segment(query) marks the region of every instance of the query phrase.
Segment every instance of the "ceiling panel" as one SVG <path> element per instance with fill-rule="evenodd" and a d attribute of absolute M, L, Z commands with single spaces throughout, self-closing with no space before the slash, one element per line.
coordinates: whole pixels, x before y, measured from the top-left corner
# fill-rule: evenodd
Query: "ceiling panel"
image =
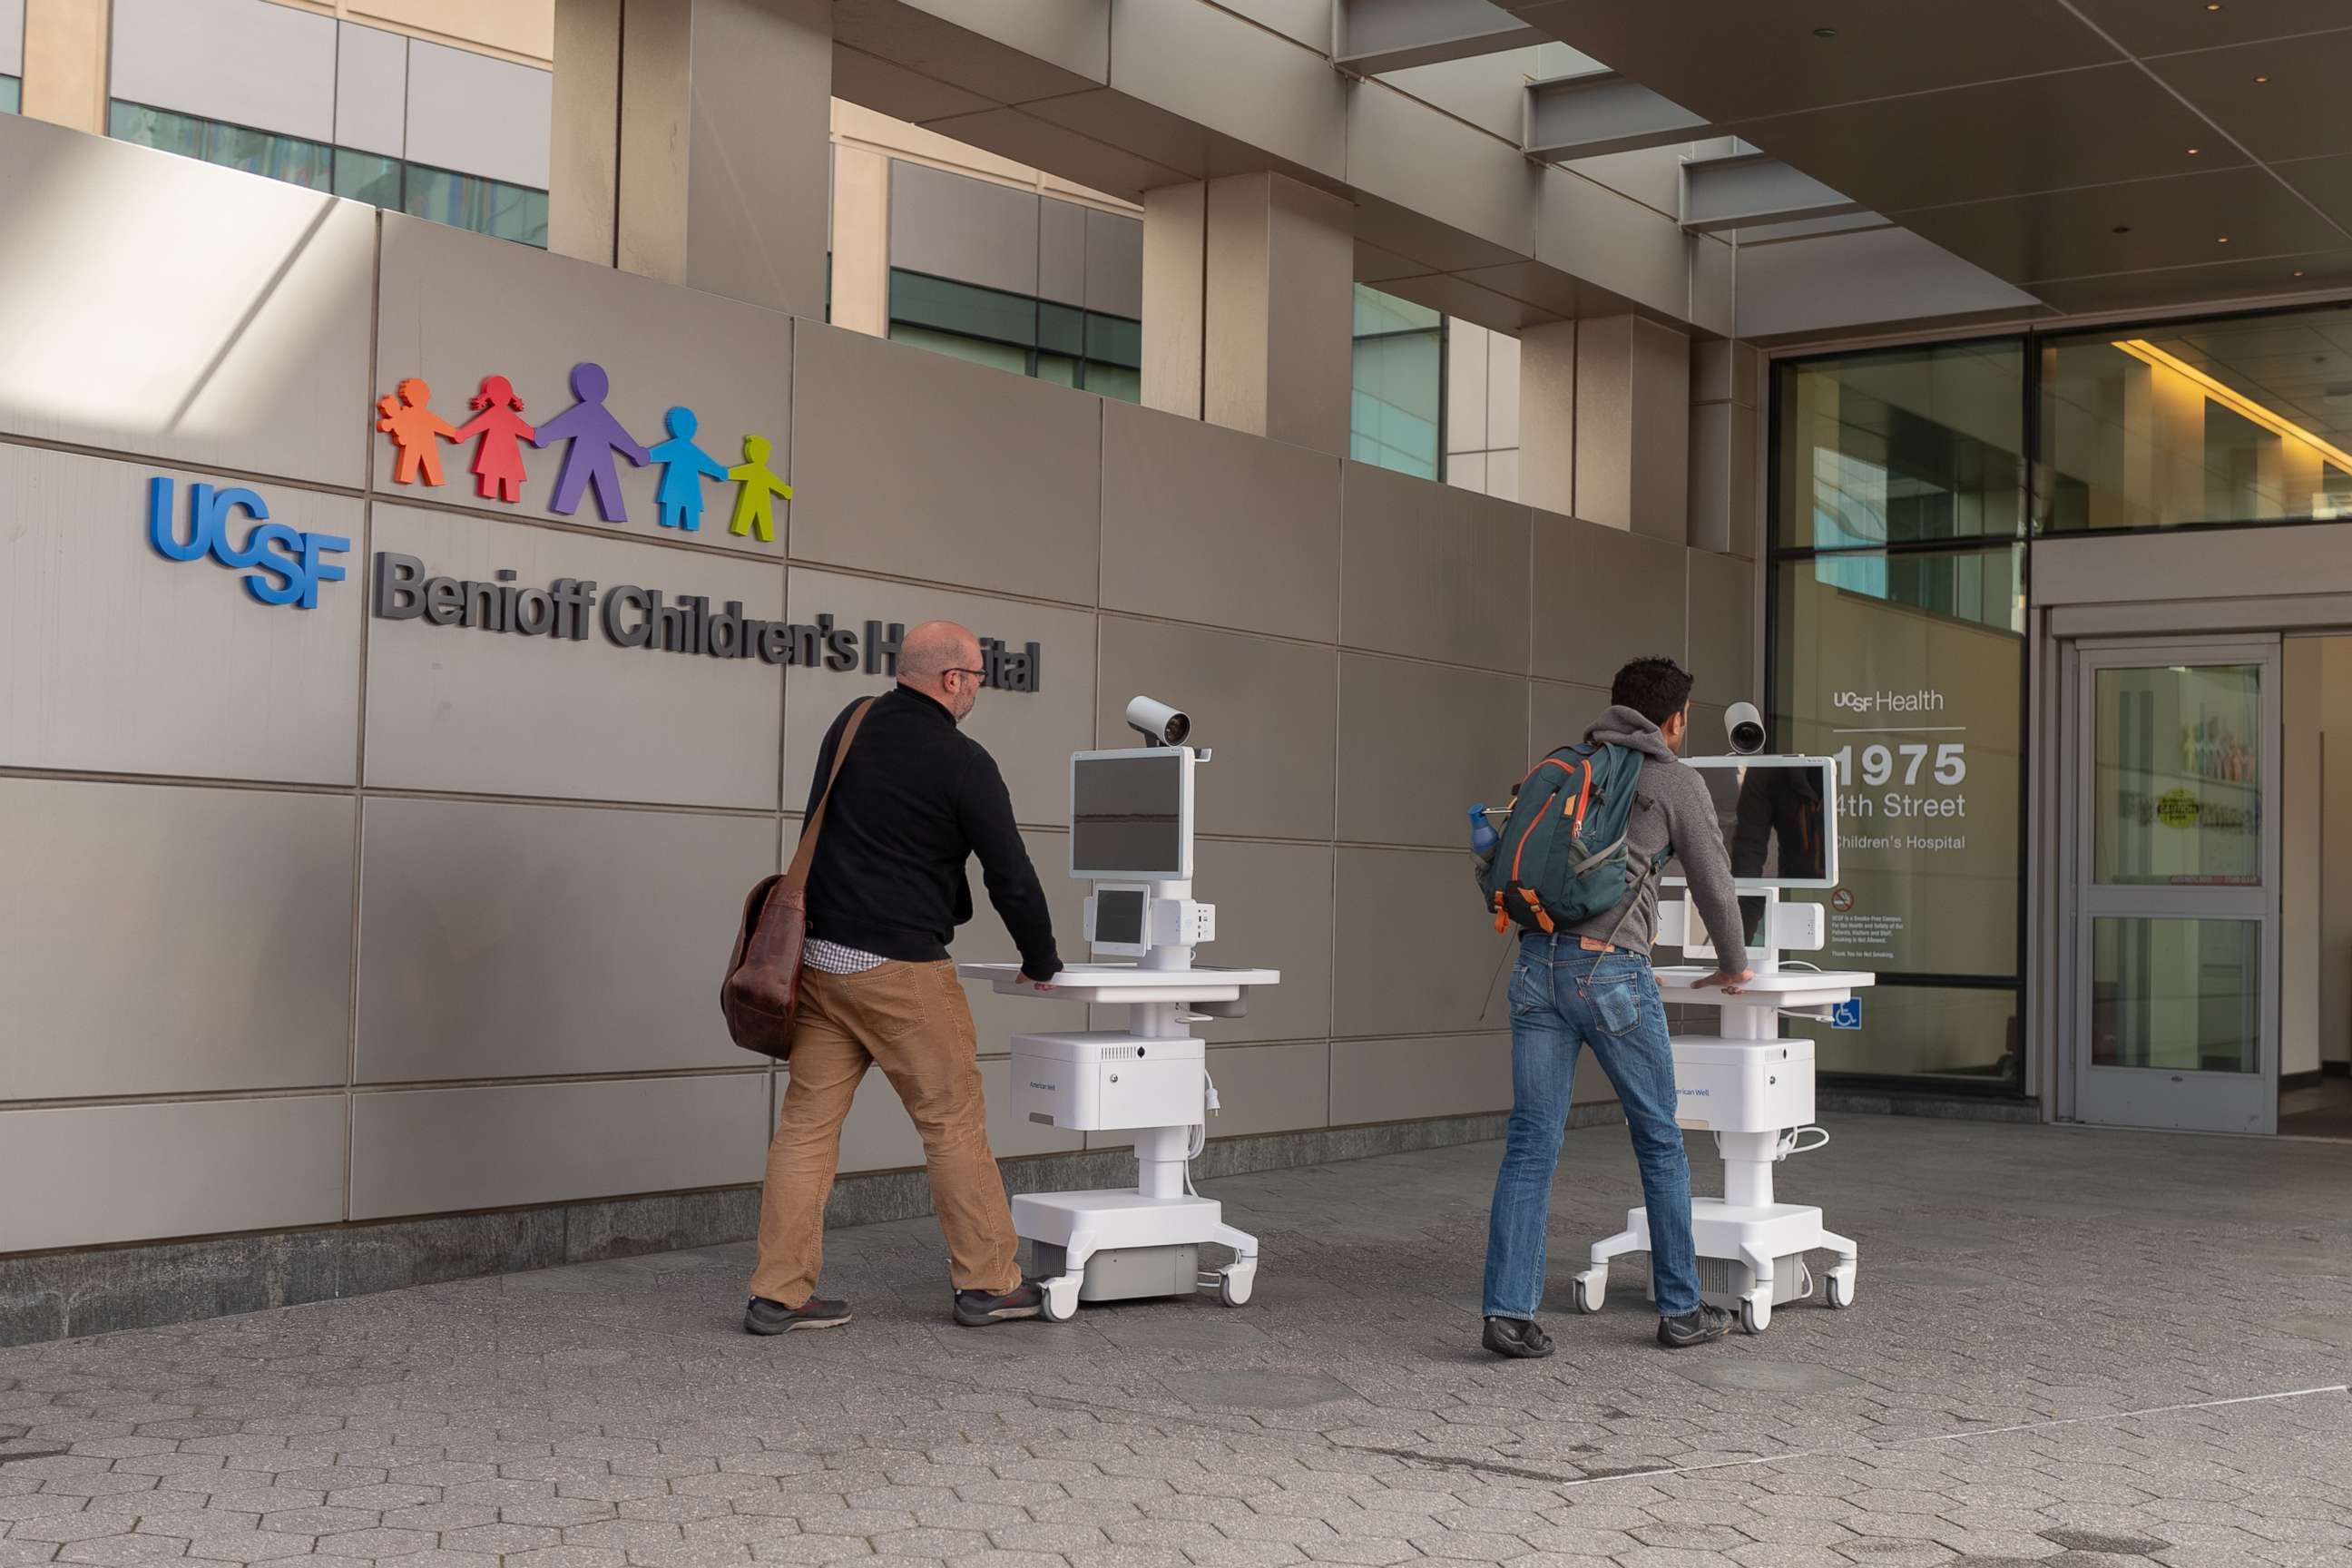
<path fill-rule="evenodd" d="M 2047 303 L 2069 313 L 2143 309 L 2192 301 L 2251 298 L 2288 289 L 2352 288 L 2352 248 L 2292 258 L 2217 263 L 2168 270 L 2080 279 L 2036 286 L 2035 292 Z M 2297 268 L 2305 272 L 2302 279 L 2292 276 Z"/>
<path fill-rule="evenodd" d="M 2206 0 L 2066 0 L 2074 7 L 2137 55 L 2146 56 L 2207 48 L 2318 31 L 2345 25 L 2344 0 L 2229 0 L 2218 6 L 2209 6 Z"/>
<path fill-rule="evenodd" d="M 2342 107 L 2342 85 L 2352 73 L 2352 26 L 2317 36 L 2172 57 L 2148 62 L 2150 68 L 2258 157 L 2266 161 L 2352 153 L 2352 119 Z M 2340 0 L 2336 10 L 2339 20 L 2352 14 L 2352 5 Z"/>
<path fill-rule="evenodd" d="M 1738 123 L 1726 128 L 1842 192 L 1882 212 L 2179 174 L 2249 163 L 2136 65 L 2127 63 L 2022 79 Z"/>
<path fill-rule="evenodd" d="M 1672 5 L 1622 0 L 1568 0 L 1515 7 L 1533 25 L 1666 97 L 1717 121 L 1751 118 L 2113 61 L 2119 56 L 2095 30 L 2054 0 L 1819 0 L 1800 7 L 1777 0 L 1680 0 Z"/>
<path fill-rule="evenodd" d="M 2011 282 L 2030 286 L 2047 280 L 2176 267 L 2197 267 L 2255 258 L 2321 251 L 2343 247 L 2347 237 L 2260 167 L 2251 167 L 1888 215 L 1928 240 Z"/>
<path fill-rule="evenodd" d="M 2316 204 L 2335 221 L 2352 229 L 2352 155 L 2341 156 L 2275 164 L 2274 172 L 2305 196 Z"/>

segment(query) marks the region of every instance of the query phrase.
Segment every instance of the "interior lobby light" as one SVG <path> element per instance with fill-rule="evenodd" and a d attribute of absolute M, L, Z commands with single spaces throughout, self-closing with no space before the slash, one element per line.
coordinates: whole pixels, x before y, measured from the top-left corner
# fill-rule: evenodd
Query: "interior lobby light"
<path fill-rule="evenodd" d="M 2352 473 L 2352 455 L 2345 452 L 2259 403 L 2249 398 L 2204 372 L 2145 340 L 2113 341 L 2111 346 L 2154 367 L 2175 374 L 2200 388 L 2210 398 L 2273 434 L 2304 444 L 2348 473 Z"/>

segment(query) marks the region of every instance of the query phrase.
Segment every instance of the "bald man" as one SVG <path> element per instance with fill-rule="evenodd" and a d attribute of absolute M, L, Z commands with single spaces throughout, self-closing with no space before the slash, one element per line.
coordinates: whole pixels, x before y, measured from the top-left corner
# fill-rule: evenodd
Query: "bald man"
<path fill-rule="evenodd" d="M 746 1331 L 763 1335 L 848 1323 L 848 1303 L 818 1297 L 824 1214 L 836 1170 L 841 1128 L 869 1063 L 879 1066 L 910 1115 L 924 1144 L 934 1206 L 950 1248 L 954 1321 L 973 1327 L 1040 1315 L 1042 1293 L 1020 1277 L 1010 1205 L 988 1142 L 974 1026 L 946 944 L 973 912 L 965 866 L 977 854 L 991 901 L 1017 943 L 1024 982 L 1044 987 L 1061 969 L 1043 890 L 1017 831 L 1007 788 L 990 753 L 957 729 L 976 703 L 985 672 L 977 637 L 954 623 L 929 622 L 906 634 L 898 657 L 896 689 L 874 701 L 840 770 L 810 876 L 802 1006 L 782 1113 L 770 1151 Z M 854 702 L 833 723 L 816 760 L 804 824 L 820 800 Z"/>

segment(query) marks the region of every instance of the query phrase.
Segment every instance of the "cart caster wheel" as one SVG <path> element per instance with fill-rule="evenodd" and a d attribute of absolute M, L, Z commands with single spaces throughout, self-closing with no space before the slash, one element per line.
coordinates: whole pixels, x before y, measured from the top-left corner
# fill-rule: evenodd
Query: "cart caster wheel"
<path fill-rule="evenodd" d="M 1221 1304 L 1228 1308 L 1238 1308 L 1249 1302 L 1254 1292 L 1255 1268 L 1244 1272 L 1229 1268 L 1219 1274 L 1218 1292 Z"/>
<path fill-rule="evenodd" d="M 1587 1275 L 1579 1275 L 1572 1279 L 1570 1296 L 1571 1310 L 1577 1314 L 1591 1314 L 1601 1310 L 1605 1293 L 1605 1279 L 1594 1279 Z"/>
<path fill-rule="evenodd" d="M 1844 1269 L 1832 1269 L 1825 1278 L 1826 1304 L 1832 1310 L 1846 1310 L 1853 1304 L 1854 1288 L 1853 1274 Z"/>
<path fill-rule="evenodd" d="M 1075 1279 L 1048 1283 L 1044 1287 L 1041 1311 L 1045 1321 L 1057 1323 L 1070 1321 L 1078 1305 L 1078 1282 Z"/>
<path fill-rule="evenodd" d="M 1769 1325 L 1771 1310 L 1769 1301 L 1759 1301 L 1751 1298 L 1743 1298 L 1739 1309 L 1740 1324 L 1744 1332 L 1751 1336 L 1762 1334 Z"/>

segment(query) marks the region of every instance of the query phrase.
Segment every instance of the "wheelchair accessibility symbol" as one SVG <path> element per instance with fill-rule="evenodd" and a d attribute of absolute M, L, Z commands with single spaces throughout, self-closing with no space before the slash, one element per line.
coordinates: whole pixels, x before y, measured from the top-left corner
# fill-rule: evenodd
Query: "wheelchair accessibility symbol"
<path fill-rule="evenodd" d="M 1832 1029 L 1848 1030 L 1859 1029 L 1862 1026 L 1862 998 L 1853 997 L 1832 1005 L 1831 1022 Z"/>

